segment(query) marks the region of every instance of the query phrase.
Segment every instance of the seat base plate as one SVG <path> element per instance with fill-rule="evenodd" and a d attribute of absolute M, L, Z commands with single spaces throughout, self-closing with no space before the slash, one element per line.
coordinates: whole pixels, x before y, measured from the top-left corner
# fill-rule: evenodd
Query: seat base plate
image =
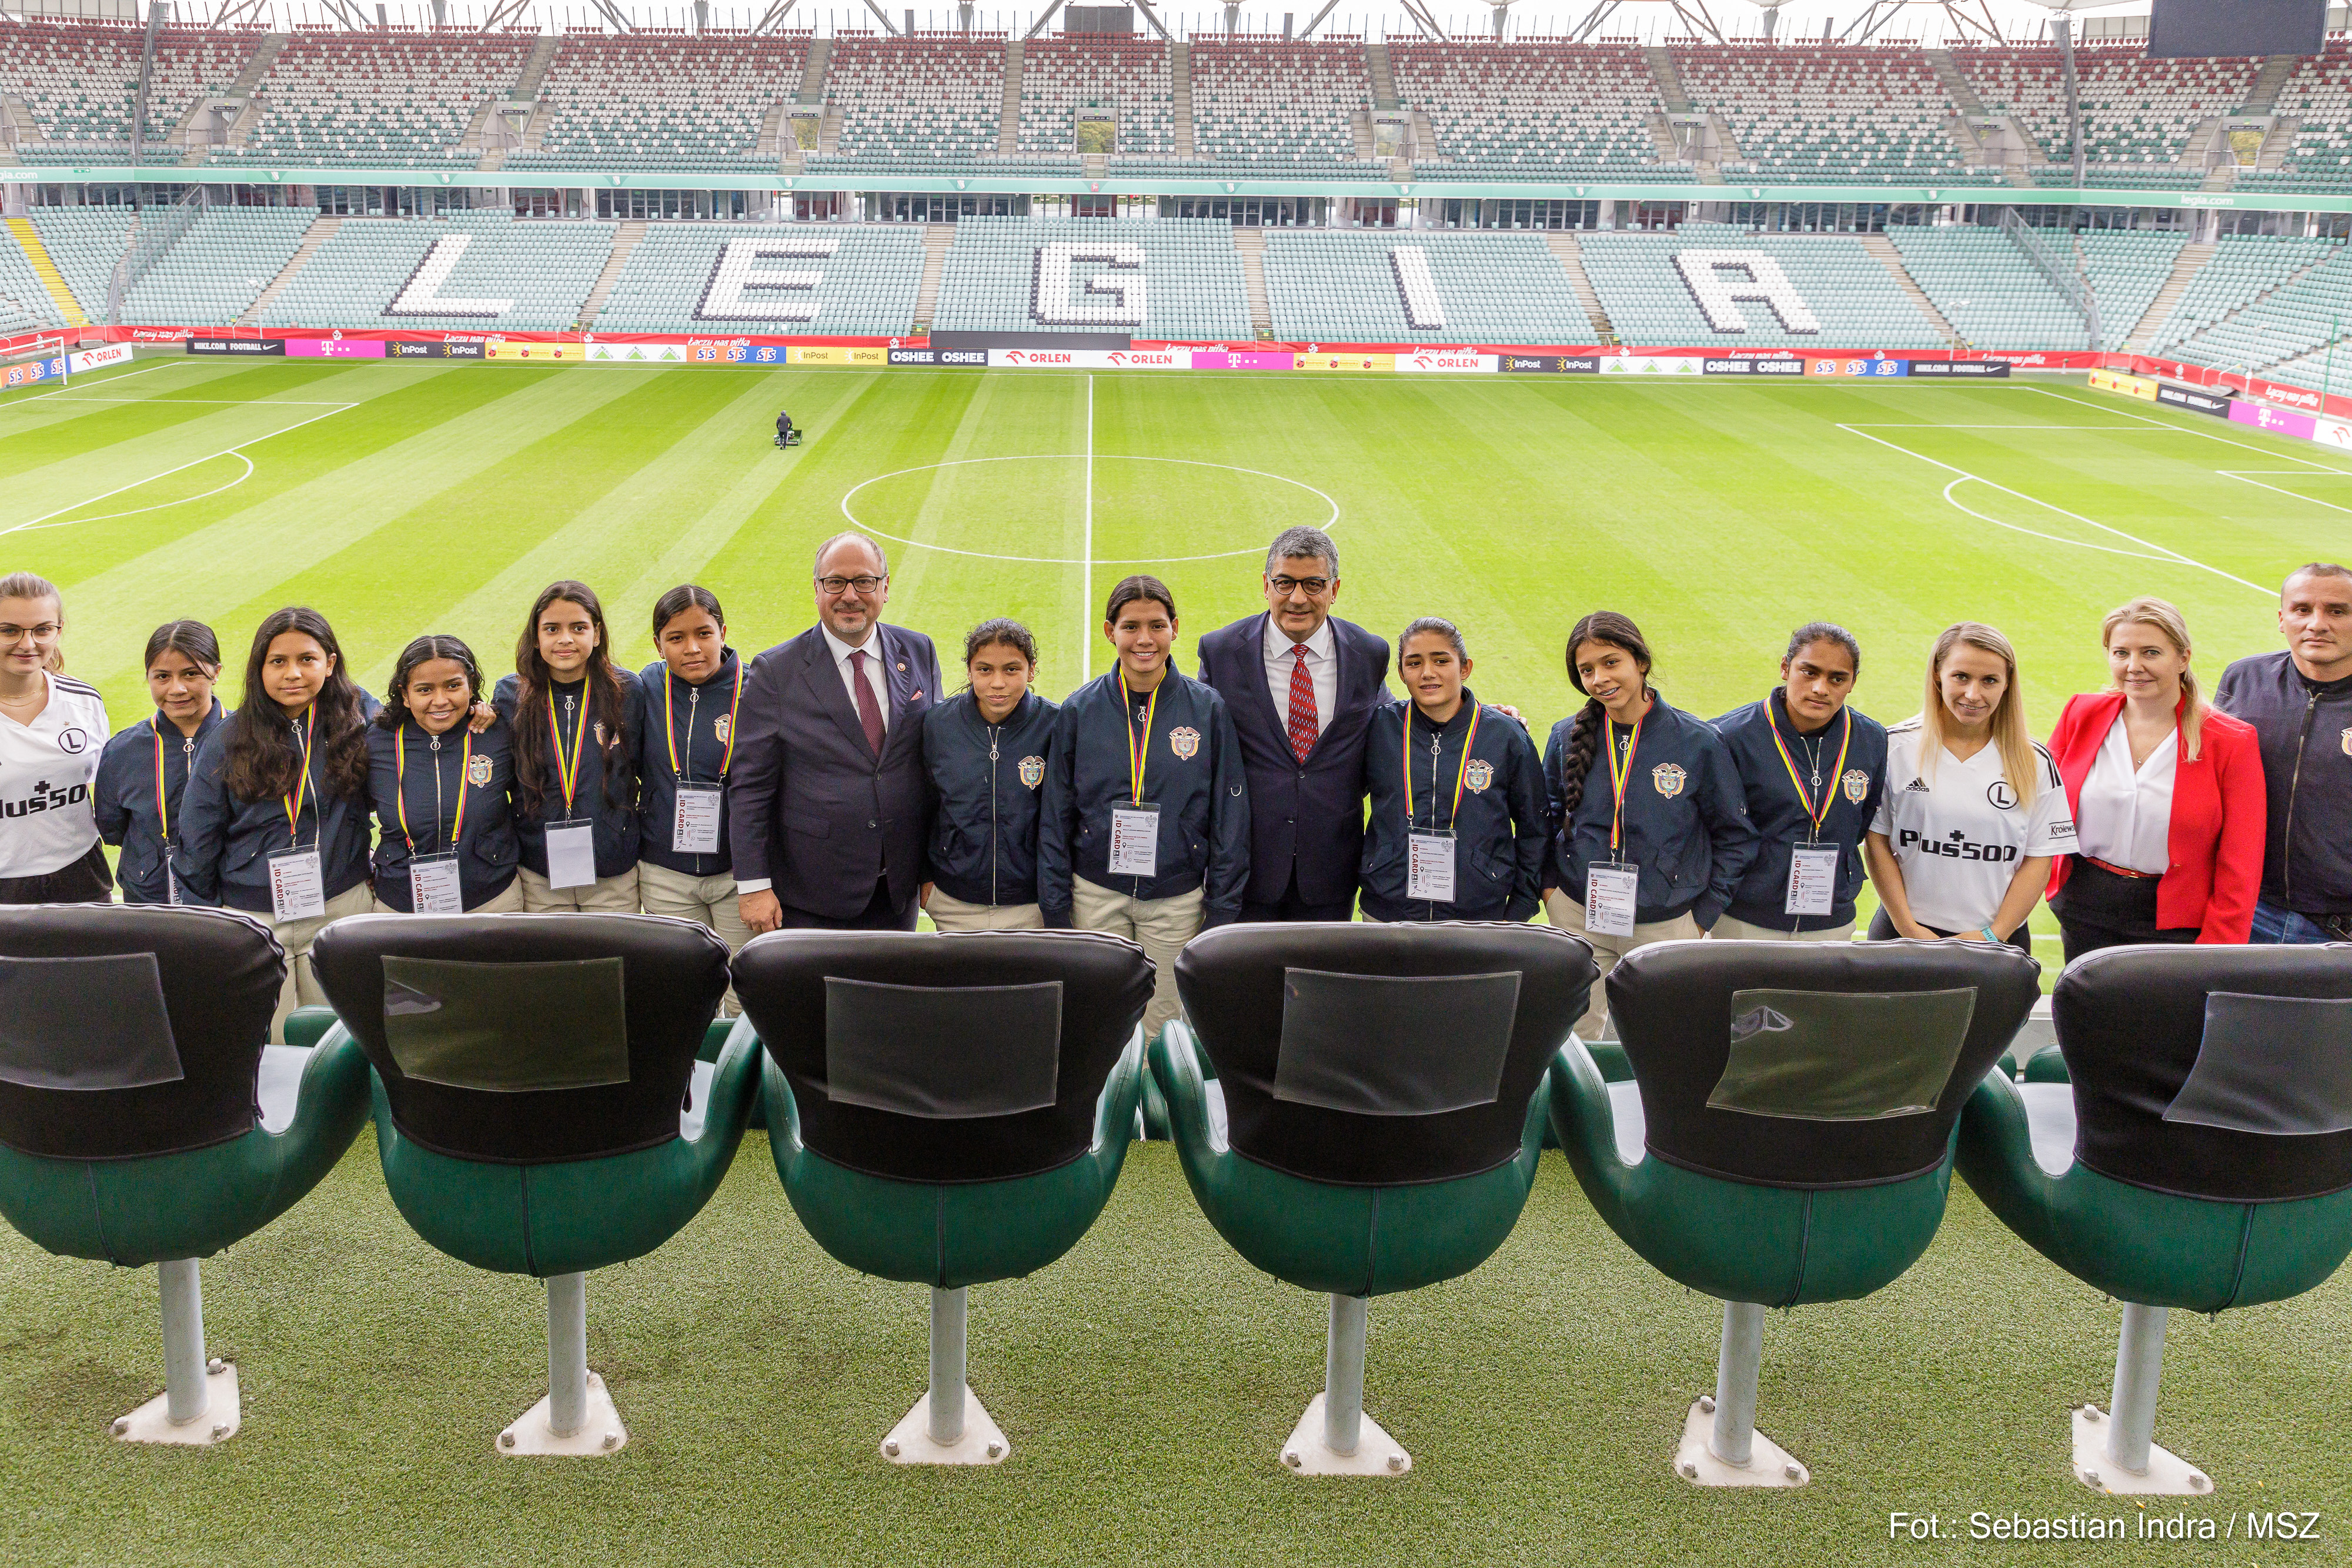
<path fill-rule="evenodd" d="M 1712 1401 L 1695 1401 L 1690 1406 L 1674 1459 L 1675 1474 L 1692 1484 L 1707 1487 L 1792 1488 L 1807 1485 L 1811 1479 L 1808 1468 L 1759 1431 L 1752 1433 L 1750 1461 L 1745 1466 L 1732 1466 L 1714 1455 L 1708 1446 L 1714 1425 Z"/>
<path fill-rule="evenodd" d="M 1282 1468 L 1298 1476 L 1399 1477 L 1412 1470 L 1412 1457 L 1366 1412 L 1360 1417 L 1358 1447 L 1353 1454 L 1342 1455 L 1333 1451 L 1324 1442 L 1326 1394 L 1316 1395 L 1280 1452 Z"/>
<path fill-rule="evenodd" d="M 967 1385 L 964 1390 L 964 1416 L 962 1435 L 954 1444 L 941 1445 L 933 1441 L 929 1433 L 929 1391 L 883 1439 L 879 1448 L 886 1460 L 898 1465 L 997 1465 L 1010 1453 L 1010 1445 L 1002 1431 Z"/>
<path fill-rule="evenodd" d="M 2215 1488 L 2206 1472 L 2159 1446 L 2151 1443 L 2147 1473 L 2134 1476 L 2108 1458 L 2105 1448 L 2112 1422 L 2095 1406 L 2085 1405 L 2072 1411 L 2072 1469 L 2077 1480 L 2095 1490 L 2113 1495 L 2210 1496 Z"/>
<path fill-rule="evenodd" d="M 234 1364 L 225 1364 L 221 1371 L 206 1375 L 207 1409 L 202 1416 L 184 1426 L 173 1426 L 168 1416 L 168 1395 L 159 1395 L 113 1423 L 111 1434 L 118 1441 L 207 1447 L 233 1437 L 241 1427 L 241 1400 L 237 1369 Z"/>
<path fill-rule="evenodd" d="M 499 1435 L 494 1447 L 503 1456 L 601 1457 L 620 1452 L 629 1438 L 604 1378 L 592 1372 L 588 1375 L 584 1416 L 579 1430 L 568 1437 L 558 1437 L 550 1427 L 551 1397 L 543 1396 Z"/>

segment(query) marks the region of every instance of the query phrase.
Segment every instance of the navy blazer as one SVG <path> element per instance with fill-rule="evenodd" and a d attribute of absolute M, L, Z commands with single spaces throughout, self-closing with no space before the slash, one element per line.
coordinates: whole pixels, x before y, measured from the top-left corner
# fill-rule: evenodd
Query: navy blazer
<path fill-rule="evenodd" d="M 1330 617 L 1338 678 L 1335 711 L 1303 765 L 1290 747 L 1286 714 L 1276 709 L 1263 657 L 1269 614 L 1261 612 L 1206 634 L 1199 643 L 1199 679 L 1222 695 L 1238 734 L 1250 804 L 1251 864 L 1245 901 L 1268 904 L 1282 900 L 1296 867 L 1299 898 L 1307 903 L 1336 904 L 1354 897 L 1362 841 L 1365 743 L 1371 716 L 1390 699 L 1384 685 L 1391 653 L 1387 643 L 1350 622 Z"/>
<path fill-rule="evenodd" d="M 172 902 L 167 863 L 169 856 L 156 796 L 155 736 L 163 734 L 163 806 L 176 835 L 180 809 L 195 752 L 226 716 L 217 698 L 194 737 L 184 737 L 160 712 L 112 736 L 104 747 L 91 797 L 98 831 L 103 841 L 121 848 L 116 871 L 126 904 L 163 904 Z"/>
<path fill-rule="evenodd" d="M 907 909 L 919 891 L 929 823 L 929 791 L 922 758 L 923 715 L 940 697 L 938 653 L 927 635 L 881 622 L 868 644 L 880 657 L 890 704 L 881 757 L 870 746 L 820 626 L 764 652 L 752 662 L 738 720 L 740 731 L 728 801 L 730 841 L 737 883 L 768 882 L 782 904 L 823 918 L 847 920 L 864 913 L 886 873 L 892 906 Z"/>

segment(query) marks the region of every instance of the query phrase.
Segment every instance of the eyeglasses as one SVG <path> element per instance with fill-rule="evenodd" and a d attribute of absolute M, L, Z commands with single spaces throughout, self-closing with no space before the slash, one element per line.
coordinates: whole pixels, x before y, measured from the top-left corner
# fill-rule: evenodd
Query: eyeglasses
<path fill-rule="evenodd" d="M 862 595 L 874 593 L 887 583 L 887 576 L 862 575 L 855 577 L 827 576 L 815 579 L 816 586 L 826 594 L 836 596 L 847 591 L 853 590 Z"/>
<path fill-rule="evenodd" d="M 20 641 L 29 633 L 37 642 L 47 642 L 60 634 L 62 628 L 60 622 L 45 622 L 28 627 L 0 623 L 0 643 L 13 643 Z"/>
<path fill-rule="evenodd" d="M 1286 576 L 1274 576 L 1268 579 L 1268 585 L 1275 592 L 1286 596 L 1302 591 L 1311 597 L 1320 597 L 1330 589 L 1332 580 L 1324 577 L 1293 578 Z"/>

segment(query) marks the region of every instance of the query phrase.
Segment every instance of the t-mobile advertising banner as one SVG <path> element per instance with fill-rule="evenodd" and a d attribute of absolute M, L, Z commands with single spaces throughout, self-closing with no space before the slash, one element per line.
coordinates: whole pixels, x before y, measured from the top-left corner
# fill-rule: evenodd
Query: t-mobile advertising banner
<path fill-rule="evenodd" d="M 378 340 L 336 339 L 289 340 L 286 351 L 289 357 L 369 359 L 385 359 L 387 344 Z"/>
<path fill-rule="evenodd" d="M 2303 439 L 2315 439 L 2316 422 L 2315 417 L 2263 402 L 2234 399 L 2230 401 L 2228 415 L 2231 422 L 2250 425 L 2260 429 Z"/>

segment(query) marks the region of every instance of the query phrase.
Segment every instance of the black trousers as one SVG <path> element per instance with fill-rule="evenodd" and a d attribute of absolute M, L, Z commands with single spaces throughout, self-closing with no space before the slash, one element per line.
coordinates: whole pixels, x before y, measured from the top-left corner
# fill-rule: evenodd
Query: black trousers
<path fill-rule="evenodd" d="M 1299 896 L 1297 867 L 1295 862 L 1282 894 L 1276 900 L 1268 903 L 1244 902 L 1238 920 L 1244 923 L 1305 922 L 1345 922 L 1353 918 L 1356 900 L 1352 894 L 1337 902 L 1322 903 L 1307 901 Z"/>
<path fill-rule="evenodd" d="M 2060 921 L 2065 961 L 2070 963 L 2085 953 L 2127 945 L 2194 943 L 2200 934 L 2197 928 L 2160 928 L 2156 925 L 2158 879 L 2119 876 L 2077 855 L 2066 882 L 2051 904 Z"/>
<path fill-rule="evenodd" d="M 1884 941 L 1900 939 L 1900 935 L 1883 905 L 1874 915 L 1866 934 L 1869 941 Z M 2032 950 L 2028 927 L 2021 925 L 2006 940 L 2008 945 L 2032 957 Z M 1937 937 L 1947 937 L 1956 934 L 1927 925 Z"/>
<path fill-rule="evenodd" d="M 54 872 L 28 876 L 0 879 L 0 904 L 14 905 L 67 903 L 110 903 L 114 884 L 101 843 L 96 841 L 83 857 Z"/>
<path fill-rule="evenodd" d="M 846 918 L 822 915 L 781 904 L 781 929 L 828 929 L 832 930 L 909 931 L 916 929 L 916 905 L 911 899 L 902 907 L 892 904 L 887 876 L 878 880 L 867 907 L 860 914 Z"/>

